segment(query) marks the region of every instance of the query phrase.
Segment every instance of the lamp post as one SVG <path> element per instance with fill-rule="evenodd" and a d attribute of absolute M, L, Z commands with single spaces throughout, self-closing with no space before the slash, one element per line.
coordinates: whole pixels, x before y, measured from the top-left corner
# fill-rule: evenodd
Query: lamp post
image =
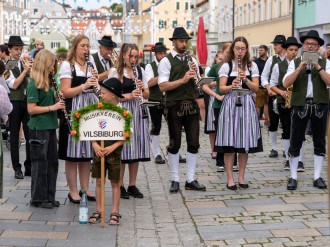
<path fill-rule="evenodd" d="M 3 44 L 4 42 L 4 26 L 3 19 L 4 3 L 5 1 L 4 0 L 0 0 L 0 44 Z"/>
<path fill-rule="evenodd" d="M 155 2 L 156 1 L 152 0 L 151 9 L 151 44 L 155 44 L 155 12 L 154 14 L 155 8 Z"/>

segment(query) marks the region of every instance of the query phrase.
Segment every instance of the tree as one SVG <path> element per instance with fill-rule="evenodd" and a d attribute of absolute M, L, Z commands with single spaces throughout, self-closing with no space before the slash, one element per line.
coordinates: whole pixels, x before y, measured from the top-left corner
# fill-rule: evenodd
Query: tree
<path fill-rule="evenodd" d="M 64 47 L 59 47 L 55 52 L 55 54 L 58 54 L 64 52 L 68 52 L 68 49 Z"/>
<path fill-rule="evenodd" d="M 118 4 L 116 3 L 114 3 L 109 7 L 114 11 L 116 7 Z"/>
<path fill-rule="evenodd" d="M 122 4 L 119 4 L 115 6 L 117 7 L 114 9 L 115 14 L 116 13 L 123 13 L 123 5 Z"/>
<path fill-rule="evenodd" d="M 29 50 L 27 51 L 30 51 L 34 49 L 35 38 L 32 38 L 30 43 L 27 49 Z"/>

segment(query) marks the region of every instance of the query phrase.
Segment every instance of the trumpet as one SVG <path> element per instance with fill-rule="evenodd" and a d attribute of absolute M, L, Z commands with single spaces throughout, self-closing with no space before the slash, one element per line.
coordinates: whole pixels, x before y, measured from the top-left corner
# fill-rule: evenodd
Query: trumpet
<path fill-rule="evenodd" d="M 119 54 L 118 53 L 114 48 L 111 54 L 108 54 L 108 58 L 111 62 L 113 67 L 117 67 L 118 62 L 118 58 Z"/>
<path fill-rule="evenodd" d="M 93 64 L 90 62 L 89 55 L 88 53 L 85 54 L 85 58 L 87 65 L 87 71 L 89 71 L 92 75 L 93 78 L 94 76 L 94 74 L 93 76 L 92 71 L 94 68 Z M 101 97 L 100 93 L 100 89 L 101 90 L 99 85 L 98 84 L 95 86 L 94 87 L 95 92 L 99 99 Z"/>
<path fill-rule="evenodd" d="M 144 119 L 148 118 L 148 114 L 147 110 L 144 106 L 143 103 L 144 105 L 144 99 L 142 95 L 142 89 L 141 92 L 141 96 L 139 98 L 139 104 L 141 108 L 142 114 L 142 119 Z M 136 65 L 133 62 L 131 65 L 134 77 L 135 87 L 136 88 L 138 88 L 137 82 L 138 80 L 138 73 Z"/>

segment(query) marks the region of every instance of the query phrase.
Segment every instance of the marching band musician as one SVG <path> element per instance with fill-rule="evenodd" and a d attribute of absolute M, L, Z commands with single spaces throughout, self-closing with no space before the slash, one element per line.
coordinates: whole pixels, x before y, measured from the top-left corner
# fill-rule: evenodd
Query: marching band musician
<path fill-rule="evenodd" d="M 279 122 L 279 115 L 274 112 L 273 107 L 273 102 L 276 98 L 276 94 L 270 89 L 269 82 L 272 71 L 275 64 L 284 60 L 285 58 L 285 49 L 281 45 L 285 43 L 286 39 L 284 35 L 276 35 L 272 43 L 274 49 L 275 55 L 268 58 L 264 67 L 263 71 L 261 75 L 261 86 L 267 89 L 268 93 L 268 103 L 269 125 L 269 136 L 271 143 L 272 147 L 271 151 L 269 155 L 270 158 L 278 158 L 277 143 L 277 133 Z"/>
<path fill-rule="evenodd" d="M 139 51 L 136 44 L 132 44 L 124 43 L 121 48 L 120 51 L 117 68 L 119 79 L 122 83 L 122 87 L 124 99 L 121 98 L 122 106 L 130 111 L 133 115 L 132 122 L 133 133 L 130 139 L 130 143 L 125 143 L 123 146 L 121 172 L 120 176 L 121 184 L 121 198 L 128 199 L 130 195 L 136 198 L 143 198 L 143 195 L 136 186 L 136 182 L 139 165 L 140 162 L 150 161 L 150 148 L 149 125 L 148 120 L 144 114 L 144 109 L 139 104 L 144 100 L 141 98 L 149 98 L 149 92 L 148 85 L 144 71 L 138 64 Z M 128 163 L 129 177 L 129 182 L 127 191 L 124 186 L 124 180 L 125 164 Z"/>
<path fill-rule="evenodd" d="M 27 87 L 27 104 L 28 111 L 31 117 L 28 125 L 30 129 L 31 167 L 31 198 L 30 205 L 35 207 L 48 208 L 59 207 L 60 203 L 55 199 L 58 170 L 59 163 L 58 159 L 56 130 L 58 127 L 57 114 L 57 110 L 65 108 L 65 103 L 61 100 L 55 102 L 52 84 L 57 82 L 51 80 L 50 73 L 55 73 L 55 68 L 56 56 L 48 50 L 44 49 L 36 54 L 31 71 L 31 80 Z"/>
<path fill-rule="evenodd" d="M 231 45 L 229 51 L 228 62 L 221 67 L 219 72 L 220 82 L 220 92 L 226 95 L 224 99 L 220 110 L 216 134 L 215 147 L 215 151 L 224 153 L 224 160 L 226 168 L 227 180 L 227 188 L 231 190 L 237 190 L 233 175 L 234 154 L 237 152 L 239 165 L 238 178 L 239 187 L 245 189 L 249 187 L 244 178 L 246 165 L 248 160 L 248 153 L 263 152 L 261 134 L 258 116 L 253 99 L 253 92 L 257 92 L 259 85 L 259 74 L 257 65 L 253 62 L 250 62 L 250 57 L 248 43 L 244 37 L 237 37 Z M 238 87 L 251 90 L 250 92 L 239 97 L 233 93 L 233 89 Z M 237 105 L 239 99 L 240 101 L 240 106 Z"/>
<path fill-rule="evenodd" d="M 155 158 L 155 162 L 158 164 L 165 164 L 165 161 L 161 155 L 160 146 L 159 141 L 160 143 L 160 132 L 162 124 L 162 117 L 164 114 L 163 95 L 159 88 L 158 83 L 158 67 L 159 63 L 167 54 L 167 50 L 170 50 L 161 42 L 155 44 L 152 50 L 155 54 L 156 60 L 151 63 L 146 65 L 146 69 L 145 70 L 150 94 L 149 98 L 150 100 L 160 102 L 160 104 L 149 108 L 150 115 L 152 123 L 152 128 L 150 132 L 153 149 L 153 153 Z"/>
<path fill-rule="evenodd" d="M 118 75 L 114 66 L 115 66 L 112 62 L 110 58 L 112 56 L 113 58 L 114 53 L 114 49 L 117 48 L 117 44 L 113 41 L 111 36 L 107 36 L 105 35 L 97 42 L 100 44 L 99 49 L 99 51 L 93 54 L 92 55 L 90 61 L 95 64 L 98 72 L 98 76 L 99 82 L 101 82 L 109 78 L 114 77 L 118 78 Z"/>
<path fill-rule="evenodd" d="M 81 35 L 77 35 L 73 40 L 72 45 L 68 54 L 67 60 L 62 62 L 58 77 L 60 80 L 61 90 L 65 99 L 67 113 L 72 112 L 82 107 L 90 105 L 98 101 L 98 98 L 94 92 L 93 86 L 94 87 L 98 85 L 97 79 L 94 75 L 96 71 L 91 71 L 84 55 L 89 54 L 90 45 L 88 37 Z M 90 162 L 93 157 L 93 151 L 91 142 L 87 141 L 79 141 L 73 140 L 66 122 L 66 120 L 62 114 L 60 119 L 59 138 L 59 159 L 65 160 L 65 169 L 66 177 L 69 187 L 68 199 L 75 204 L 80 204 L 80 199 L 81 191 L 78 194 L 77 183 L 77 168 L 79 172 L 79 178 L 81 190 L 85 190 L 87 195 L 87 199 L 91 201 L 95 201 L 95 197 L 90 194 L 89 188 Z"/>
<path fill-rule="evenodd" d="M 26 141 L 26 159 L 24 163 L 25 170 L 24 173 L 25 176 L 31 176 L 31 163 L 30 154 L 29 133 L 29 129 L 27 125 L 30 117 L 27 110 L 26 89 L 28 83 L 29 73 L 32 65 L 31 61 L 27 59 L 22 59 L 24 60 L 18 62 L 16 67 L 8 72 L 10 72 L 9 77 L 5 80 L 10 90 L 10 99 L 13 106 L 13 110 L 9 115 L 10 147 L 10 149 L 12 164 L 15 174 L 15 179 L 23 179 L 24 177 L 21 168 L 22 165 L 19 162 L 19 133 L 22 123 L 24 134 Z M 7 44 L 10 54 L 10 60 L 20 60 L 23 49 L 24 44 L 20 36 L 10 36 Z"/>
<path fill-rule="evenodd" d="M 290 169 L 289 158 L 288 152 L 290 144 L 290 139 L 291 117 L 291 109 L 285 107 L 285 104 L 289 93 L 283 85 L 283 81 L 282 80 L 287 70 L 289 63 L 297 57 L 298 49 L 302 47 L 302 44 L 298 43 L 295 37 L 289 37 L 286 41 L 282 46 L 286 51 L 286 59 L 274 65 L 271 76 L 270 82 L 270 86 L 271 90 L 277 94 L 277 107 L 278 113 L 282 126 L 283 131 L 282 138 L 283 146 L 286 158 L 284 169 L 289 170 Z M 300 151 L 299 163 L 302 163 L 303 151 L 303 145 Z M 297 166 L 303 168 L 303 163 Z M 297 171 L 303 171 L 302 169 Z"/>
<path fill-rule="evenodd" d="M 318 62 L 308 63 L 302 60 L 302 56 L 290 62 L 287 72 L 283 80 L 283 85 L 287 88 L 293 85 L 291 103 L 292 107 L 291 118 L 291 135 L 289 151 L 290 161 L 290 167 L 291 175 L 286 186 L 288 190 L 297 190 L 297 172 L 300 150 L 305 137 L 305 132 L 308 120 L 310 120 L 313 134 L 314 154 L 314 179 L 313 186 L 320 189 L 326 189 L 327 185 L 321 175 L 324 158 L 326 151 L 326 139 L 325 141 L 327 120 L 329 92 L 326 87 L 330 85 L 330 63 L 327 59 L 319 57 Z M 303 45 L 303 51 L 313 52 L 317 52 L 324 43 L 324 41 L 316 30 L 309 30 L 306 35 L 301 36 L 300 40 Z"/>
<path fill-rule="evenodd" d="M 185 54 L 188 42 L 191 38 L 183 27 L 177 27 L 174 30 L 171 40 L 173 44 L 174 48 L 168 55 L 161 60 L 158 69 L 159 76 L 158 81 L 159 87 L 161 91 L 165 92 L 165 98 L 167 121 L 169 133 L 169 144 L 167 148 L 168 154 L 168 159 L 172 176 L 172 183 L 170 189 L 170 193 L 176 193 L 180 190 L 179 181 L 180 181 L 178 172 L 179 164 L 179 151 L 181 144 L 182 127 L 183 125 L 186 133 L 187 149 L 187 168 L 185 190 L 193 190 L 206 191 L 205 186 L 199 183 L 195 178 L 195 172 L 197 160 L 197 155 L 199 147 L 199 108 L 196 102 L 196 97 L 195 93 L 196 87 L 196 83 L 194 79 L 199 74 L 197 61 L 194 59 L 189 63 L 189 58 Z"/>

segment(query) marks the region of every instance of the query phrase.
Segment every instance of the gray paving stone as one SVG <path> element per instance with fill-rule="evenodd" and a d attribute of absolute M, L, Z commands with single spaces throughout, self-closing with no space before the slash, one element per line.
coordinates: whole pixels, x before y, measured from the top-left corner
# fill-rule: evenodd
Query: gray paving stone
<path fill-rule="evenodd" d="M 253 205 L 268 204 L 284 204 L 284 202 L 282 199 L 278 198 L 269 198 L 266 200 L 263 198 L 258 199 L 254 198 L 249 199 L 231 200 L 224 200 L 224 203 L 229 207 Z"/>
<path fill-rule="evenodd" d="M 309 203 L 303 203 L 306 207 L 312 210 L 316 210 L 314 209 L 320 210 L 325 209 L 325 210 L 329 209 L 329 203 L 327 202 L 313 202 Z"/>
<path fill-rule="evenodd" d="M 52 231 L 54 230 L 54 226 L 49 225 L 45 225 L 45 223 L 44 221 L 42 225 L 40 224 L 31 223 L 31 224 L 26 223 L 22 223 L 20 224 L 14 223 L 0 224 L 0 230 L 8 230 L 23 231 L 27 231 L 31 230 L 36 231 Z"/>
<path fill-rule="evenodd" d="M 29 239 L 29 240 L 22 238 L 17 237 L 15 238 L 5 238 L 1 237 L 0 240 L 0 245 L 7 246 L 24 246 L 28 247 L 29 246 L 34 246 L 38 247 L 42 246 L 46 246 L 47 240 L 48 239 Z"/>
<path fill-rule="evenodd" d="M 303 223 L 299 222 L 286 222 L 284 223 L 277 223 L 269 224 L 271 223 L 265 224 L 244 224 L 243 227 L 246 231 L 255 231 L 266 230 L 278 229 L 282 229 L 301 228 L 306 228 L 306 227 Z"/>
<path fill-rule="evenodd" d="M 191 215 L 196 216 L 205 215 L 223 215 L 228 214 L 245 212 L 245 209 L 241 207 L 228 207 L 224 208 L 194 208 L 190 209 L 190 211 Z"/>
<path fill-rule="evenodd" d="M 201 232 L 201 237 L 205 240 L 222 240 L 235 239 L 238 237 L 237 232 L 222 232 L 218 233 L 212 232 L 203 232 L 202 234 Z M 243 232 L 239 232 L 239 238 L 244 238 L 242 239 L 249 238 L 267 238 L 273 236 L 269 231 L 241 231 Z"/>
<path fill-rule="evenodd" d="M 105 247 L 103 246 L 112 247 L 116 247 L 116 242 L 112 240 L 105 240 L 107 241 L 101 240 L 96 240 L 98 241 L 92 240 L 49 240 L 45 246 L 50 247 L 94 247 Z"/>

